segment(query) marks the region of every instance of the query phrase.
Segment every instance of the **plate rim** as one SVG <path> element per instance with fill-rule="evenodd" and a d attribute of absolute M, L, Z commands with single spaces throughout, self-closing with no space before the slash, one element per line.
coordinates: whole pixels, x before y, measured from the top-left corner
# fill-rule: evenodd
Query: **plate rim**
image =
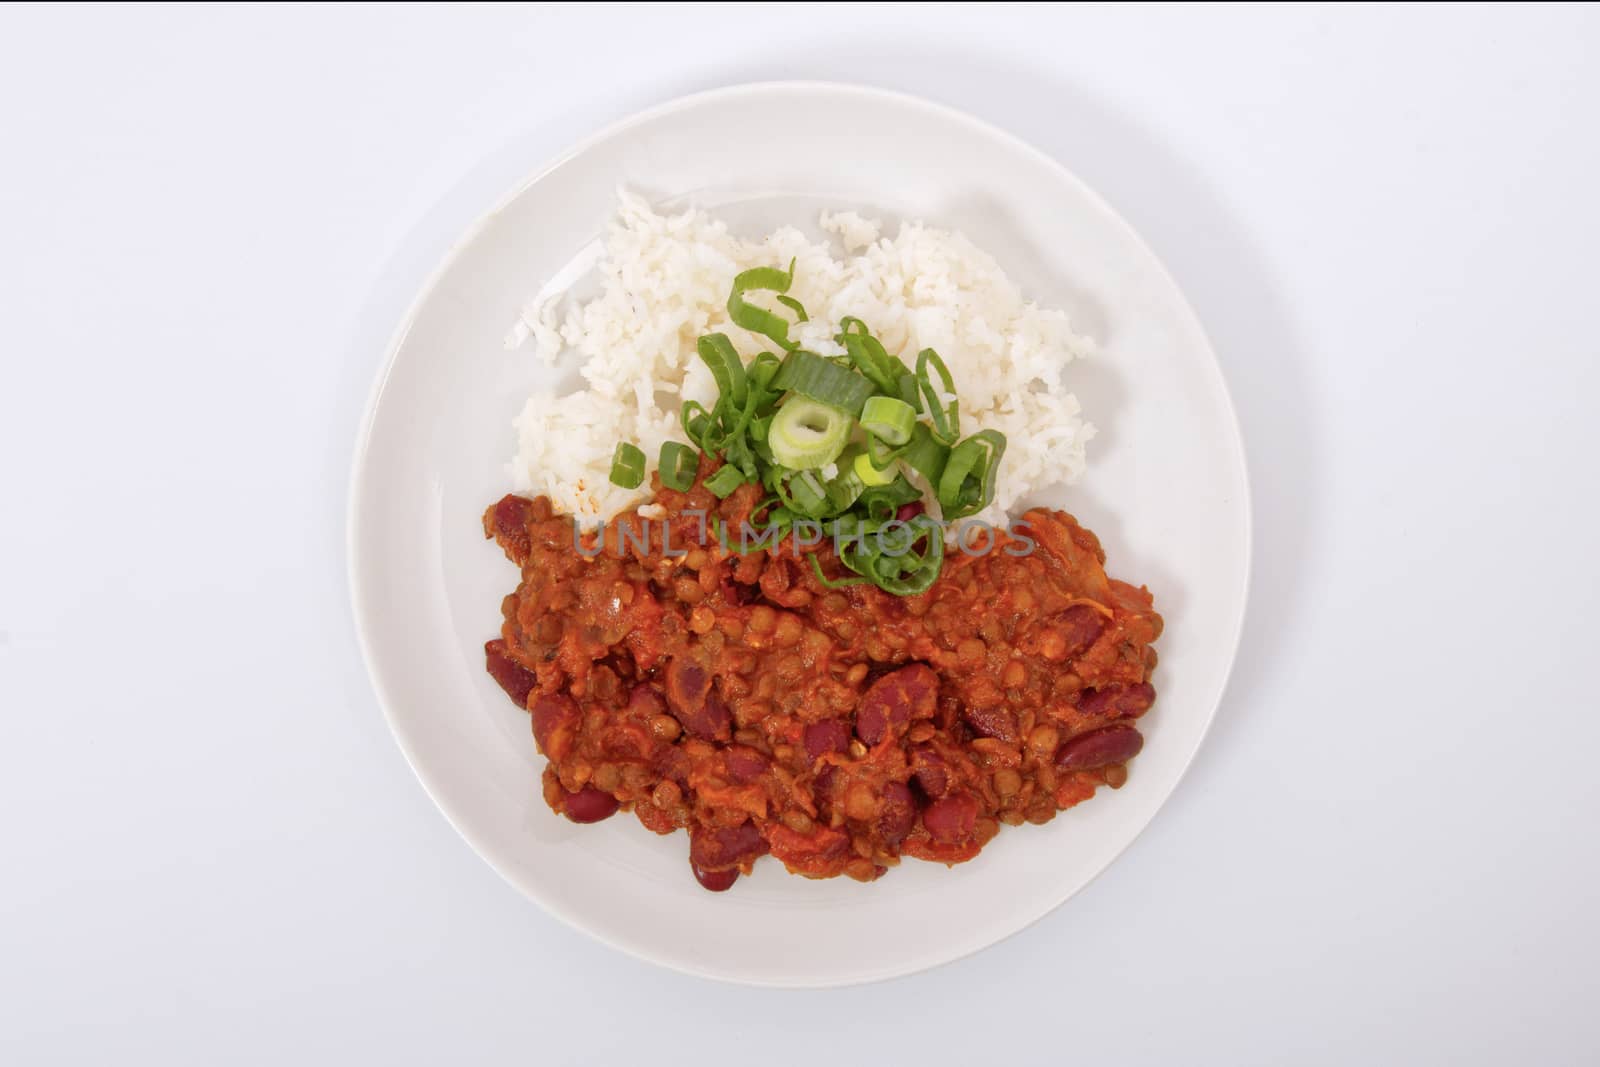
<path fill-rule="evenodd" d="M 909 92 L 861 83 L 803 79 L 783 79 L 735 83 L 677 96 L 609 122 L 535 166 L 466 226 L 423 280 L 388 339 L 378 371 L 366 396 L 348 472 L 345 514 L 345 565 L 352 618 L 362 663 L 390 733 L 410 769 L 437 810 L 480 859 L 522 896 L 572 929 L 634 959 L 681 974 L 732 985 L 763 988 L 825 989 L 859 986 L 927 972 L 966 959 L 1022 934 L 1093 884 L 1148 830 L 1182 784 L 1206 743 L 1232 683 L 1247 618 L 1254 568 L 1254 506 L 1249 464 L 1243 431 L 1222 364 L 1197 312 L 1169 268 L 1143 237 L 1099 192 L 1057 158 L 1018 135 L 962 109 Z M 654 955 L 602 933 L 525 886 L 492 857 L 492 853 L 433 787 L 419 764 L 419 756 L 397 722 L 387 687 L 377 669 L 364 599 L 367 594 L 359 566 L 362 499 L 369 451 L 378 409 L 399 354 L 427 299 L 470 244 L 515 200 L 557 168 L 637 126 L 730 97 L 810 92 L 852 94 L 915 109 L 994 139 L 1036 160 L 1085 198 L 1086 203 L 1139 248 L 1178 299 L 1179 309 L 1202 346 L 1224 407 L 1230 443 L 1239 460 L 1244 559 L 1236 615 L 1228 641 L 1227 663 L 1214 701 L 1206 713 L 1194 748 L 1143 824 L 1091 876 L 1009 932 L 980 945 L 958 950 L 942 958 L 827 980 L 764 978 L 730 975 Z"/>

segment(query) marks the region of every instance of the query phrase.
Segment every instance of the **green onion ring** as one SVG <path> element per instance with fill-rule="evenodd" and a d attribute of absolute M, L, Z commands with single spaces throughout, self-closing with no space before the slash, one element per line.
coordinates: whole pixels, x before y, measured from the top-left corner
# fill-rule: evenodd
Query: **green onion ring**
<path fill-rule="evenodd" d="M 730 495 L 738 488 L 746 483 L 745 474 L 737 467 L 728 463 L 705 480 L 705 487 L 721 500 Z"/>
<path fill-rule="evenodd" d="M 732 343 L 725 334 L 715 333 L 700 337 L 697 343 L 697 353 L 710 370 L 718 386 L 720 396 L 727 399 L 735 408 L 742 408 L 745 402 L 747 388 L 745 367 Z"/>
<path fill-rule="evenodd" d="M 622 441 L 616 446 L 609 478 L 612 483 L 626 489 L 637 489 L 644 480 L 646 458 L 643 452 L 635 445 Z"/>
<path fill-rule="evenodd" d="M 966 517 L 984 509 L 993 501 L 995 475 L 1006 447 L 1005 435 L 995 430 L 984 430 L 969 437 L 951 450 L 947 464 L 937 484 L 937 493 L 944 519 L 951 520 Z"/>
<path fill-rule="evenodd" d="M 805 350 L 797 349 L 788 354 L 771 382 L 773 388 L 797 393 L 812 400 L 835 407 L 853 417 L 859 413 L 867 399 L 874 394 L 873 383 L 851 370 L 839 367 L 823 357 Z"/>
<path fill-rule="evenodd" d="M 789 323 L 776 313 L 744 301 L 744 293 L 750 291 L 773 291 L 779 294 L 785 294 L 792 283 L 794 263 L 792 259 L 787 271 L 771 267 L 756 267 L 742 272 L 735 277 L 726 306 L 729 316 L 735 324 L 754 333 L 764 335 L 785 349 L 792 349 L 797 346 L 788 337 Z"/>
<path fill-rule="evenodd" d="M 848 443 L 852 420 L 846 413 L 835 407 L 797 395 L 789 398 L 778 410 L 769 429 L 767 442 L 779 464 L 792 470 L 805 470 L 821 467 L 837 459 Z"/>
<path fill-rule="evenodd" d="M 898 399 L 888 396 L 875 396 L 866 400 L 858 420 L 864 430 L 891 446 L 897 447 L 905 445 L 910 441 L 916 420 L 916 412 L 911 406 Z"/>
<path fill-rule="evenodd" d="M 692 487 L 698 467 L 698 456 L 693 448 L 678 442 L 669 441 L 662 444 L 658 466 L 658 472 L 661 482 L 665 487 L 678 491 L 686 491 Z"/>

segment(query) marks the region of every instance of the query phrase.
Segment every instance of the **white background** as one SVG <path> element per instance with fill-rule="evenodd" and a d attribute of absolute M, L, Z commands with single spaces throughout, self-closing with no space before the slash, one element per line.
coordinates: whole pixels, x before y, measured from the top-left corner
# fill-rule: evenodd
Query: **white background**
<path fill-rule="evenodd" d="M 1600 1056 L 1600 808 L 1596 516 L 1600 334 L 1600 10 L 801 9 L 756 10 L 15 10 L 0 12 L 0 444 L 0 1060 L 8 1063 L 707 1062 L 1580 1063 Z M 558 924 L 501 882 L 438 816 L 392 742 L 359 662 L 347 605 L 342 511 L 354 434 L 389 331 L 453 237 L 520 177 L 603 123 L 683 92 L 739 81 L 797 77 L 863 81 L 918 92 L 1014 130 L 1064 161 L 1130 218 L 1186 287 L 1220 354 L 1244 425 L 1257 508 L 1253 599 L 1234 682 L 1198 763 L 1152 828 L 1091 888 L 1037 926 L 969 960 L 886 985 L 827 992 L 760 992 L 685 978 L 617 954 Z"/>

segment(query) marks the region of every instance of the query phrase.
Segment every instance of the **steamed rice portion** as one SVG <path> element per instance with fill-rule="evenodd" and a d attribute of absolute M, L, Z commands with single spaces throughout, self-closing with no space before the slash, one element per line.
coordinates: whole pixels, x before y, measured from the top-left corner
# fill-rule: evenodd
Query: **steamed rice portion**
<path fill-rule="evenodd" d="M 845 354 L 833 337 L 843 316 L 858 316 L 908 367 L 922 348 L 934 348 L 949 366 L 959 397 L 962 436 L 990 428 L 1006 434 L 1007 448 L 997 474 L 994 504 L 976 517 L 1002 527 L 1013 506 L 1032 491 L 1075 480 L 1083 471 L 1085 444 L 1095 432 L 1059 379 L 1066 364 L 1093 351 L 1093 341 L 1073 332 L 1064 312 L 1029 303 L 992 258 L 961 235 L 914 223 L 902 224 L 894 238 L 882 237 L 879 223 L 850 212 L 821 214 L 820 226 L 835 240 L 815 243 L 791 226 L 756 241 L 741 240 L 704 210 L 660 216 L 642 197 L 621 191 L 618 214 L 610 225 L 599 267 L 601 294 L 582 303 L 560 296 L 528 306 L 508 337 L 508 348 L 532 340 L 537 357 L 552 365 L 569 350 L 576 353 L 586 387 L 564 397 L 536 391 L 515 421 L 519 449 L 507 467 L 516 492 L 549 496 L 557 508 L 587 522 L 604 520 L 647 499 L 651 482 L 629 491 L 609 483 L 610 461 L 619 440 L 641 447 L 652 471 L 664 440 L 684 440 L 678 409 L 689 398 L 713 406 L 716 384 L 695 351 L 700 335 L 725 332 L 747 362 L 774 344 L 731 323 L 725 308 L 734 275 L 754 266 L 796 266 L 790 294 L 804 305 L 812 320 L 790 329 L 800 346 L 826 356 Z M 749 296 L 793 319 L 764 293 Z"/>

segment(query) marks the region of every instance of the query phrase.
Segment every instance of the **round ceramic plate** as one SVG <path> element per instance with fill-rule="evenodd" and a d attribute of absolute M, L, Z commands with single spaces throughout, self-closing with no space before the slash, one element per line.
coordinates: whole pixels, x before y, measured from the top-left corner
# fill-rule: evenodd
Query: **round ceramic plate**
<path fill-rule="evenodd" d="M 396 737 L 420 779 L 452 824 L 502 876 L 560 918 L 621 950 L 687 972 L 759 985 L 824 986 L 899 976 L 958 958 L 1017 932 L 1064 902 L 1107 866 L 1153 818 L 1196 753 L 1216 709 L 1236 650 L 1246 598 L 1250 532 L 1247 482 L 1238 427 L 1218 364 L 1183 294 L 1132 228 L 1059 162 L 969 116 L 907 96 L 849 86 L 786 83 L 744 86 L 683 98 L 611 127 L 527 181 L 458 242 L 403 322 L 376 388 L 358 448 L 351 489 L 349 543 L 353 604 L 368 667 Z M 541 767 L 527 721 L 484 672 L 482 644 L 499 633 L 501 598 L 516 586 L 516 571 L 481 533 L 480 513 L 510 488 L 503 468 L 515 445 L 511 422 L 531 388 L 559 384 L 526 351 L 507 353 L 502 341 L 530 294 L 582 282 L 622 184 L 661 202 L 708 206 L 753 237 L 786 223 L 813 227 L 820 207 L 841 208 L 960 230 L 995 257 L 1033 300 L 1068 310 L 1077 329 L 1098 339 L 1100 353 L 1067 369 L 1067 381 L 1098 428 L 1084 479 L 1029 501 L 1067 508 L 1101 537 L 1112 575 L 1149 586 L 1167 623 L 1154 682 L 1161 696 L 1143 723 L 1147 742 L 1122 790 L 1106 790 L 1046 825 L 1005 828 L 975 861 L 952 868 L 909 860 L 873 884 L 792 877 L 770 858 L 725 894 L 706 893 L 690 876 L 685 835 L 655 836 L 630 816 L 582 827 L 551 814 L 540 796 Z"/>

